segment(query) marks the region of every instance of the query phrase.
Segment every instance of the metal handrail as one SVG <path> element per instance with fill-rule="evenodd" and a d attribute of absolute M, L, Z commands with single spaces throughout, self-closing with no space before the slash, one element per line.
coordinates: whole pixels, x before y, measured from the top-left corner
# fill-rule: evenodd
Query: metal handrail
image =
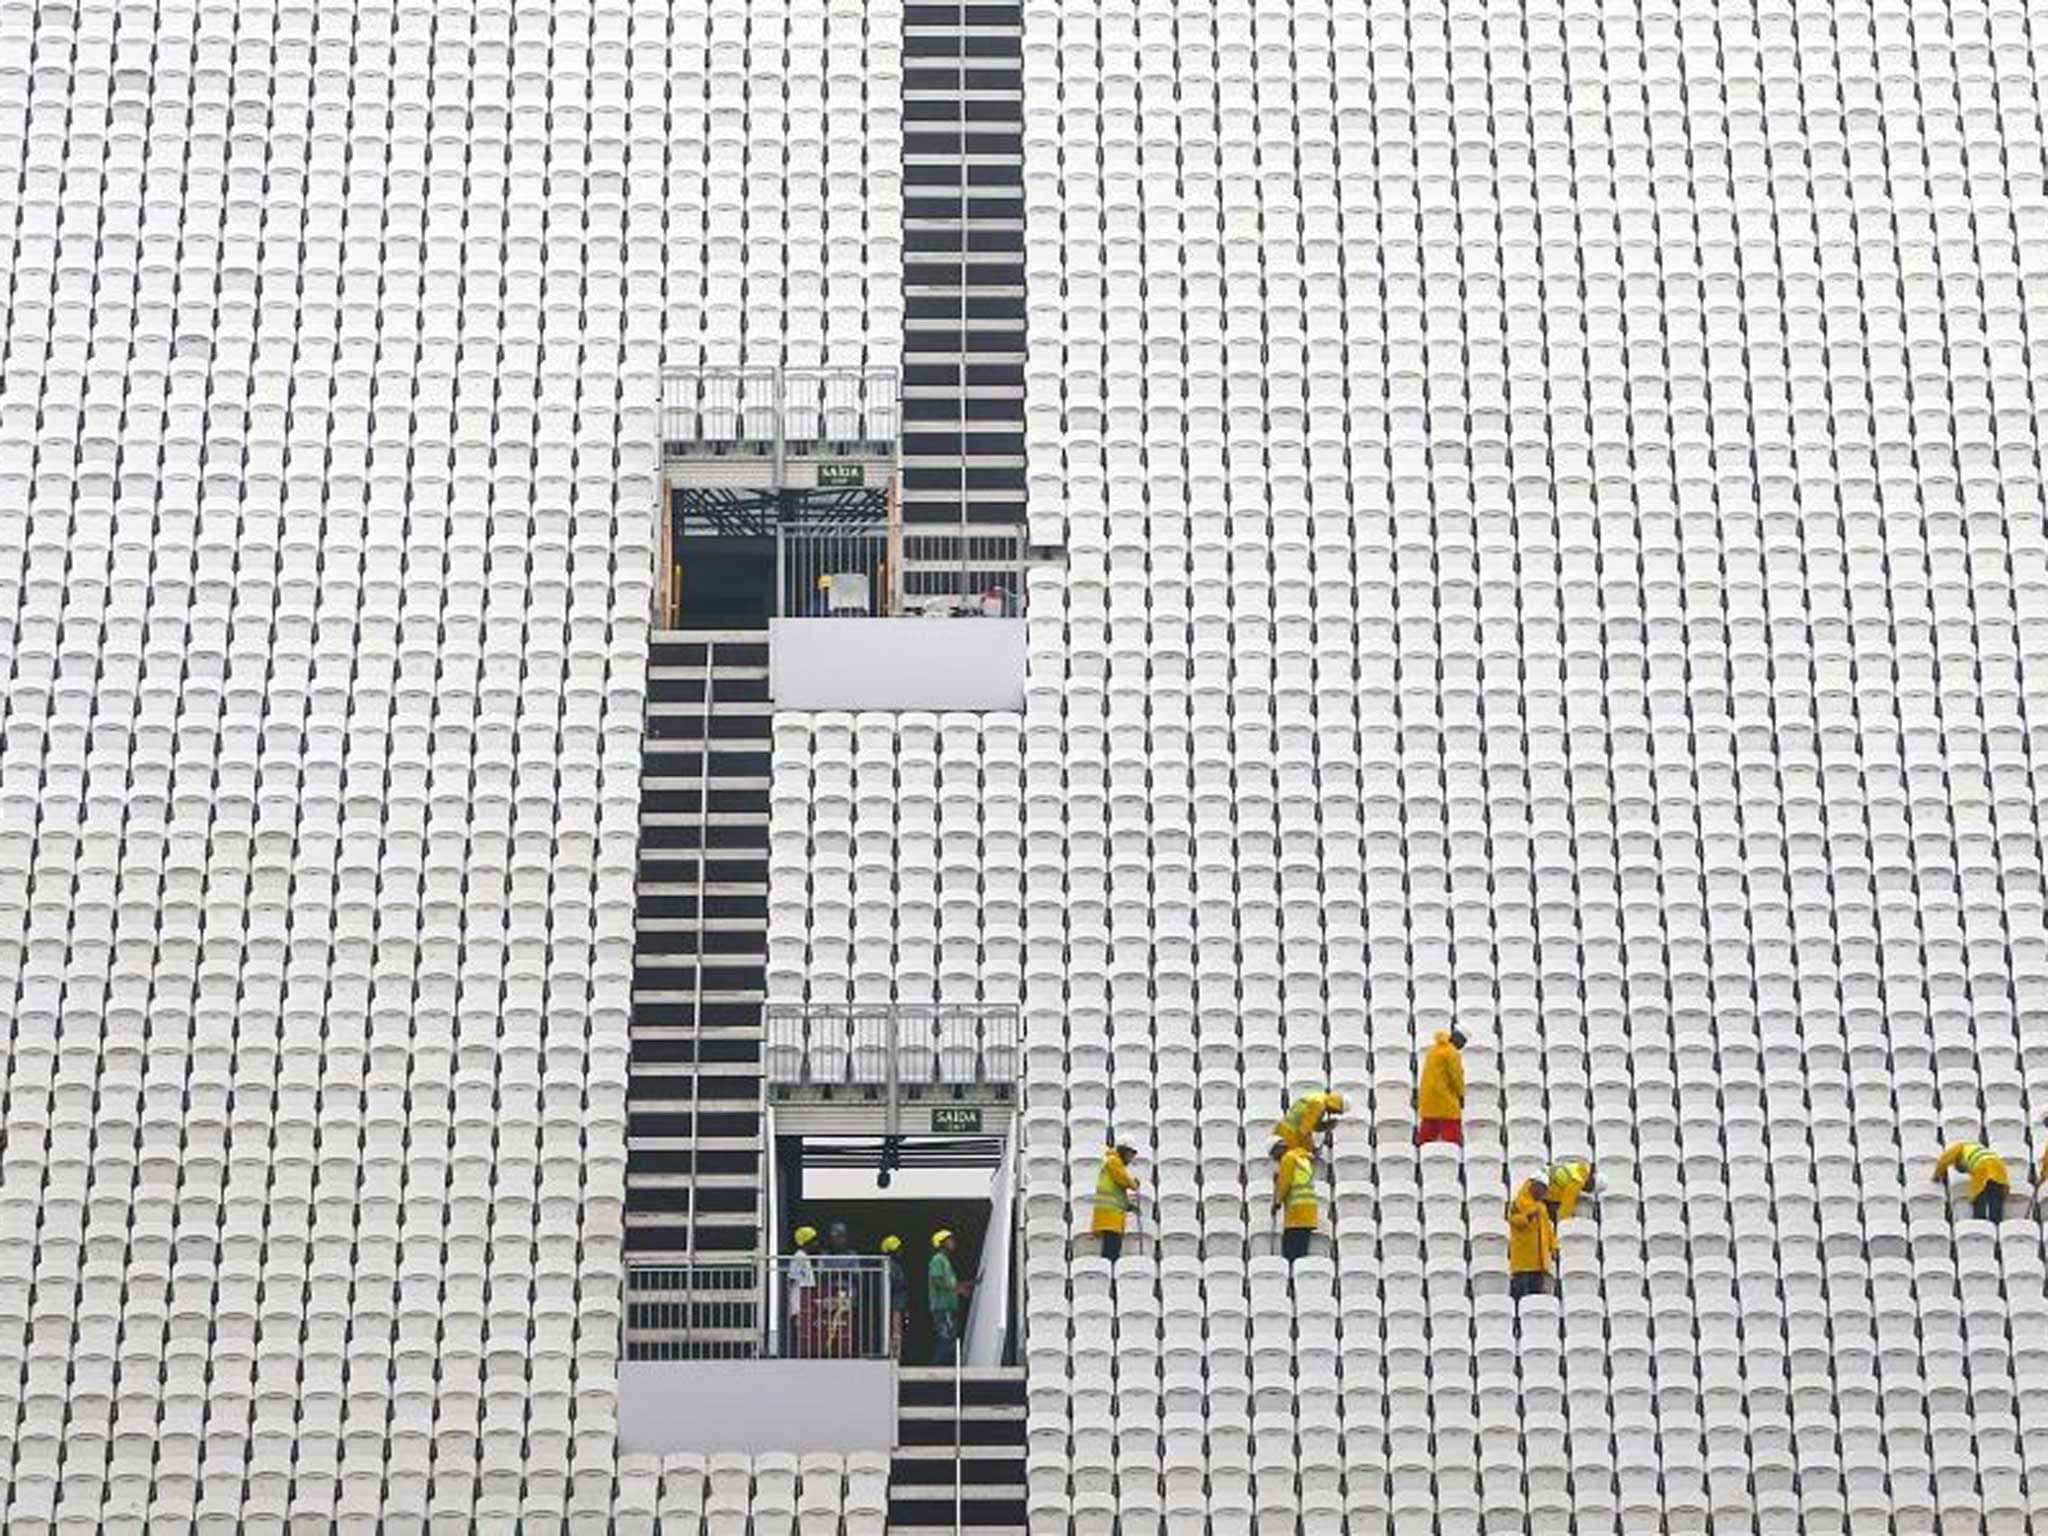
<path fill-rule="evenodd" d="M 769 1005 L 764 1011 L 764 1077 L 771 1086 L 960 1087 L 1014 1085 L 1019 1077 L 1022 1034 L 1021 1011 L 1014 1003 L 894 1004 L 794 1003 Z"/>
<path fill-rule="evenodd" d="M 694 911 L 698 936 L 697 951 L 693 958 L 693 989 L 691 1007 L 691 1086 L 692 1104 L 689 1166 L 692 1193 L 686 1252 L 694 1262 L 697 1251 L 698 1208 L 696 1194 L 700 1172 L 701 1127 L 703 1122 L 703 1071 L 704 1003 L 706 867 L 709 841 L 712 722 L 716 658 L 714 641 L 705 641 L 700 716 L 700 755 L 698 781 L 698 838 Z"/>
<path fill-rule="evenodd" d="M 893 457 L 902 426 L 900 371 L 892 367 L 807 368 L 790 369 L 768 366 L 738 366 L 669 370 L 663 377 L 662 429 L 665 443 L 769 444 L 779 459 L 789 443 L 842 442 L 884 445 Z"/>
<path fill-rule="evenodd" d="M 649 1260 L 627 1262 L 623 1349 L 628 1360 L 755 1359 L 889 1359 L 890 1275 L 887 1259 L 875 1255 L 777 1255 L 674 1263 Z M 772 1286 L 793 1300 L 777 1328 L 769 1302 Z"/>

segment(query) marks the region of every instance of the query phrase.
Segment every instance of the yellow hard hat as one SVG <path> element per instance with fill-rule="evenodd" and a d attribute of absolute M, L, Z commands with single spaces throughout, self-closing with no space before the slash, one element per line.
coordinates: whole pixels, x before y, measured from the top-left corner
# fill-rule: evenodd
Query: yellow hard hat
<path fill-rule="evenodd" d="M 901 1239 L 894 1235 L 884 1236 L 879 1245 L 880 1251 L 885 1254 L 891 1254 L 897 1252 L 901 1247 Z"/>
<path fill-rule="evenodd" d="M 931 1241 L 933 1249 L 938 1249 L 954 1235 L 950 1229 L 941 1229 L 933 1233 Z"/>
<path fill-rule="evenodd" d="M 1347 1110 L 1348 1106 L 1344 1095 L 1339 1092 L 1331 1091 L 1326 1098 L 1326 1106 L 1328 1110 L 1341 1113 Z"/>
<path fill-rule="evenodd" d="M 827 591 L 831 588 L 832 579 L 830 573 L 822 573 L 816 579 L 816 588 L 821 591 Z"/>
<path fill-rule="evenodd" d="M 798 1247 L 803 1247 L 815 1241 L 818 1235 L 817 1231 L 813 1226 L 805 1225 L 796 1228 L 793 1234 L 794 1240 Z"/>

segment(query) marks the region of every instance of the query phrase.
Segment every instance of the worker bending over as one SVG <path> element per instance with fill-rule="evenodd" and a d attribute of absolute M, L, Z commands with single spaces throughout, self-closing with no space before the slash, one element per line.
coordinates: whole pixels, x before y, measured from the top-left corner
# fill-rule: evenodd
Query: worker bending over
<path fill-rule="evenodd" d="M 1282 1254 L 1290 1264 L 1307 1254 L 1311 1236 L 1318 1223 L 1318 1197 L 1315 1185 L 1313 1158 L 1306 1149 L 1275 1140 L 1268 1153 L 1276 1165 L 1272 1210 L 1283 1213 Z"/>
<path fill-rule="evenodd" d="M 1462 1114 L 1465 1098 L 1466 1084 L 1461 1052 L 1467 1038 L 1462 1032 L 1454 1029 L 1437 1033 L 1423 1063 L 1417 1093 L 1417 1146 L 1439 1141 L 1462 1145 Z"/>
<path fill-rule="evenodd" d="M 1944 1184 L 1951 1170 L 1957 1168 L 1969 1175 L 1972 1213 L 1976 1218 L 1996 1222 L 2001 1220 L 2010 1180 L 2006 1166 L 2002 1159 L 1988 1147 L 1976 1142 L 1957 1142 L 1946 1146 L 1934 1167 L 1933 1181 Z"/>
<path fill-rule="evenodd" d="M 1120 1256 L 1126 1225 L 1140 1182 L 1128 1167 L 1139 1156 L 1130 1145 L 1118 1143 L 1106 1148 L 1099 1170 L 1093 1202 L 1092 1231 L 1100 1237 L 1102 1257 L 1114 1264 Z"/>
<path fill-rule="evenodd" d="M 1316 1138 L 1319 1129 L 1334 1129 L 1335 1120 L 1347 1110 L 1348 1105 L 1343 1093 L 1317 1089 L 1297 1099 L 1282 1118 L 1273 1125 L 1271 1136 L 1288 1147 L 1299 1148 L 1313 1156 L 1317 1150 Z"/>
<path fill-rule="evenodd" d="M 1549 1188 L 1546 1179 L 1532 1178 L 1518 1190 L 1508 1209 L 1510 1294 L 1517 1300 L 1530 1295 L 1561 1295 L 1561 1288 L 1550 1274 L 1557 1257 L 1557 1236 L 1548 1201 Z"/>
<path fill-rule="evenodd" d="M 1547 1191 L 1545 1199 L 1555 1223 L 1572 1218 L 1581 1198 L 1591 1192 L 1595 1181 L 1594 1165 L 1587 1161 L 1565 1161 L 1551 1164 L 1543 1176 Z"/>

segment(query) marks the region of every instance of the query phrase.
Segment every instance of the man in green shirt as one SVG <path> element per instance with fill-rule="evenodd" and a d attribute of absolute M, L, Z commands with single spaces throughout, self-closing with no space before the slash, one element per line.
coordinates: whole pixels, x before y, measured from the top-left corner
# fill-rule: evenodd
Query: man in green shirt
<path fill-rule="evenodd" d="M 928 1268 L 928 1303 L 933 1322 L 934 1340 L 933 1365 L 938 1366 L 954 1365 L 957 1359 L 961 1313 L 974 1282 L 958 1278 L 951 1258 L 954 1248 L 953 1233 L 948 1229 L 941 1229 L 932 1235 L 933 1252 Z"/>

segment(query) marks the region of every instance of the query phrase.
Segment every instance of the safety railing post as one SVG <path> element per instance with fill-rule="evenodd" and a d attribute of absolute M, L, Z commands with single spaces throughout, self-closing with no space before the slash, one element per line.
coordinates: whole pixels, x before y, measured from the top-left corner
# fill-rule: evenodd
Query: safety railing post
<path fill-rule="evenodd" d="M 900 1035 L 897 1010 L 891 1009 L 884 1016 L 886 1110 L 885 1115 L 885 1134 L 890 1137 L 901 1136 L 901 1106 Z"/>
<path fill-rule="evenodd" d="M 956 1337 L 954 1355 L 954 1414 L 953 1429 L 954 1453 L 954 1536 L 961 1536 L 963 1528 L 964 1482 L 963 1365 L 962 1341 Z"/>

